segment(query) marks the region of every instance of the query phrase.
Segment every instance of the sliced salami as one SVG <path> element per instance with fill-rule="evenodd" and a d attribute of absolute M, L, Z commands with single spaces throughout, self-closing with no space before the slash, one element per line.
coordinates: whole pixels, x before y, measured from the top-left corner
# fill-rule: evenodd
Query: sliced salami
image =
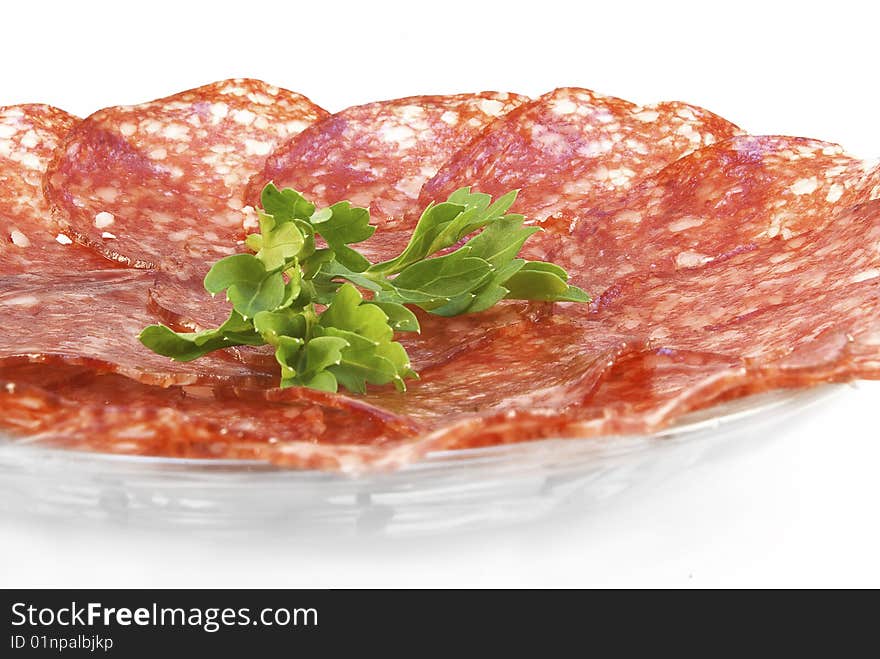
<path fill-rule="evenodd" d="M 90 116 L 72 131 L 46 176 L 47 198 L 57 210 L 59 222 L 69 235 L 113 261 L 140 268 L 162 267 L 176 272 L 193 271 L 192 279 L 201 279 L 210 263 L 236 250 L 241 231 L 244 186 L 275 146 L 327 114 L 304 96 L 254 80 L 234 78 L 140 105 L 107 108 Z"/>
<path fill-rule="evenodd" d="M 753 373 L 776 379 L 788 386 L 842 378 L 876 377 L 880 339 L 880 200 L 859 205 L 838 214 L 830 225 L 786 241 L 775 241 L 696 270 L 680 271 L 670 275 L 637 274 L 611 287 L 596 303 L 596 318 L 634 333 L 645 333 L 657 344 L 670 348 L 701 351 L 741 358 Z"/>
<path fill-rule="evenodd" d="M 551 314 L 536 318 L 528 318 L 494 327 L 484 326 L 480 339 L 460 346 L 457 353 L 450 354 L 455 343 L 456 334 L 447 335 L 453 342 L 438 341 L 448 352 L 429 366 L 422 366 L 419 381 L 412 383 L 405 394 L 385 390 L 368 393 L 365 400 L 423 421 L 432 429 L 453 423 L 464 417 L 527 409 L 559 412 L 578 405 L 587 399 L 604 372 L 615 362 L 619 355 L 643 348 L 645 342 L 631 333 L 610 330 L 601 324 L 564 315 Z"/>
<path fill-rule="evenodd" d="M 433 315 L 414 309 L 422 331 L 418 333 L 401 333 L 398 338 L 412 358 L 412 367 L 418 371 L 447 363 L 458 356 L 476 351 L 493 341 L 498 331 L 516 333 L 515 327 L 530 327 L 540 322 L 552 312 L 552 305 L 544 303 L 504 303 L 482 312 L 446 318 Z"/>
<path fill-rule="evenodd" d="M 876 164 L 858 184 L 851 199 L 852 204 L 863 203 L 880 199 L 880 164 Z"/>
<path fill-rule="evenodd" d="M 308 390 L 293 390 L 270 392 L 247 389 L 192 387 L 155 388 L 115 375 L 98 375 L 90 371 L 62 365 L 53 370 L 54 381 L 34 371 L 32 366 L 9 367 L 0 372 L 0 399 L 5 413 L 0 423 L 8 432 L 28 435 L 28 442 L 81 450 L 176 457 L 268 460 L 282 446 L 289 442 L 363 444 L 379 447 L 415 434 L 420 429 L 414 423 L 356 400 Z"/>
<path fill-rule="evenodd" d="M 231 360 L 212 354 L 190 363 L 178 363 L 157 355 L 141 345 L 137 337 L 144 327 L 156 321 L 147 308 L 147 293 L 153 282 L 153 273 L 120 269 L 70 273 L 53 277 L 49 286 L 44 276 L 24 274 L 3 277 L 0 287 L 0 307 L 6 320 L 0 327 L 0 367 L 29 361 L 89 365 L 96 370 L 114 372 L 143 382 L 162 386 L 223 381 L 247 382 L 272 384 L 267 377 Z"/>
<path fill-rule="evenodd" d="M 442 363 L 422 371 L 420 381 L 411 384 L 406 394 L 385 390 L 369 392 L 364 400 L 419 421 L 424 430 L 417 440 L 393 442 L 381 447 L 348 444 L 344 446 L 292 443 L 279 448 L 272 460 L 287 467 L 340 470 L 355 473 L 371 469 L 396 468 L 422 457 L 429 452 L 543 438 L 572 436 L 577 430 L 578 411 L 588 402 L 605 375 L 617 360 L 644 347 L 644 342 L 629 335 L 617 333 L 590 321 L 582 322 L 574 318 L 549 316 L 538 322 L 527 320 L 502 327 L 477 346 L 473 345 Z"/>
<path fill-rule="evenodd" d="M 422 458 L 429 453 L 510 444 L 545 438 L 590 437 L 638 434 L 660 430 L 690 411 L 724 400 L 729 393 L 746 380 L 744 367 L 737 360 L 709 354 L 664 351 L 632 352 L 622 355 L 614 365 L 604 369 L 592 394 L 579 405 L 566 407 L 557 410 L 519 406 L 502 411 L 462 417 L 415 441 L 395 442 L 379 447 L 350 444 L 344 446 L 298 443 L 283 445 L 273 457 L 274 462 L 288 467 L 339 470 L 355 473 L 375 469 L 397 468 Z"/>
<path fill-rule="evenodd" d="M 387 226 L 388 222 L 417 209 L 412 205 L 423 183 L 434 174 L 441 164 L 489 123 L 526 100 L 517 94 L 486 92 L 478 94 L 412 97 L 353 107 L 319 121 L 277 148 L 269 157 L 262 171 L 251 180 L 246 197 L 248 208 L 258 207 L 263 186 L 271 181 L 280 187 L 293 187 L 320 206 L 345 200 L 370 207 L 372 222 L 387 225 L 359 249 L 375 261 L 390 257 L 400 251 L 409 239 L 410 228 L 398 229 Z M 226 306 L 204 298 L 200 283 L 185 274 L 170 273 L 159 278 L 151 296 L 154 308 L 165 320 L 183 327 L 198 329 L 216 326 L 229 314 Z M 245 225 L 249 231 L 255 228 L 255 214 L 246 214 Z M 190 301 L 195 294 L 206 301 L 196 309 Z"/>
<path fill-rule="evenodd" d="M 577 411 L 578 433 L 587 436 L 618 434 L 622 435 L 650 433 L 665 427 L 670 419 L 676 419 L 690 411 L 717 402 L 745 378 L 746 371 L 740 359 L 705 353 L 658 349 L 628 355 L 614 364 L 587 404 Z"/>
<path fill-rule="evenodd" d="M 662 350 L 623 353 L 613 365 L 596 369 L 592 393 L 575 405 L 565 405 L 558 409 L 520 405 L 497 411 L 463 416 L 442 425 L 435 431 L 415 441 L 395 442 L 379 447 L 350 444 L 343 446 L 297 443 L 285 444 L 273 457 L 274 462 L 290 467 L 341 470 L 355 473 L 378 468 L 397 468 L 422 458 L 429 453 L 510 444 L 545 438 L 586 438 L 613 435 L 638 435 L 663 429 L 686 413 L 722 401 L 747 380 L 745 368 L 738 360 L 715 355 Z"/>
<path fill-rule="evenodd" d="M 739 360 L 711 354 L 662 350 L 632 351 L 621 356 L 613 365 L 606 369 L 591 395 L 579 405 L 554 412 L 519 408 L 511 414 L 483 417 L 478 424 L 471 420 L 443 429 L 429 443 L 428 450 L 449 450 L 520 442 L 541 437 L 592 437 L 612 435 L 637 435 L 654 432 L 668 426 L 670 422 L 693 410 L 722 400 L 727 392 L 744 381 L 746 371 Z"/>
<path fill-rule="evenodd" d="M 630 189 L 645 177 L 655 173 L 671 162 L 697 149 L 741 132 L 735 125 L 699 107 L 676 102 L 643 106 L 583 89 L 563 87 L 521 106 L 498 121 L 446 163 L 422 190 L 420 203 L 442 200 L 461 185 L 472 185 L 476 190 L 497 196 L 514 189 L 521 189 L 514 209 L 532 220 L 541 220 L 575 205 L 601 205 L 609 199 Z"/>
<path fill-rule="evenodd" d="M 758 391 L 880 375 L 880 173 L 833 145 L 797 137 L 744 137 L 734 125 L 700 108 L 676 102 L 644 107 L 579 89 L 559 89 L 535 101 L 498 93 L 402 99 L 356 106 L 331 117 L 299 95 L 250 80 L 232 80 L 138 106 L 105 109 L 82 122 L 46 105 L 0 108 L 0 308 L 6 320 L 0 328 L 0 428 L 29 440 L 69 448 L 149 455 L 258 459 L 295 467 L 352 471 L 401 465 L 430 452 L 547 438 L 654 432 L 695 409 Z M 209 299 L 200 283 L 211 261 L 238 250 L 248 210 L 267 181 L 299 189 L 323 206 L 344 199 L 369 206 L 380 228 L 367 246 L 372 259 L 398 251 L 409 235 L 416 210 L 466 184 L 496 196 L 520 187 L 516 209 L 544 227 L 523 255 L 565 265 L 577 283 L 598 296 L 593 305 L 502 302 L 486 312 L 449 319 L 420 314 L 421 333 L 400 336 L 420 377 L 403 393 L 375 386 L 358 398 L 297 388 L 277 389 L 279 370 L 270 347 L 213 353 L 191 363 L 175 363 L 144 348 L 136 337 L 157 318 L 180 330 L 220 325 L 229 306 Z M 66 233 L 60 237 L 49 217 L 50 205 Z"/>
<path fill-rule="evenodd" d="M 217 327 L 229 317 L 231 306 L 222 296 L 211 297 L 205 290 L 201 280 L 181 278 L 172 273 L 158 271 L 148 293 L 149 308 L 158 317 L 161 322 L 178 331 L 197 331 Z M 192 300 L 199 300 L 200 304 L 194 305 Z"/>
<path fill-rule="evenodd" d="M 374 223 L 384 224 L 418 210 L 415 204 L 422 186 L 454 153 L 464 146 L 487 125 L 527 100 L 517 94 L 484 92 L 443 96 L 417 96 L 352 107 L 326 118 L 283 145 L 269 157 L 262 172 L 255 176 L 249 187 L 248 202 L 255 205 L 265 184 L 272 181 L 279 187 L 293 187 L 321 207 L 345 200 L 369 208 Z"/>
<path fill-rule="evenodd" d="M 598 208 L 587 203 L 573 207 L 544 223 L 547 232 L 534 240 L 542 256 L 568 268 L 577 283 L 597 295 L 623 277 L 637 271 L 657 273 L 699 266 L 773 240 L 787 241 L 808 231 L 820 230 L 832 222 L 838 208 L 846 207 L 856 198 L 865 175 L 865 163 L 845 154 L 839 145 L 802 138 L 771 136 L 737 136 L 698 150 L 678 160 L 647 179 L 621 199 Z"/>
<path fill-rule="evenodd" d="M 67 236 L 60 234 L 50 219 L 50 210 L 43 195 L 42 184 L 43 175 L 60 142 L 79 120 L 66 112 L 47 105 L 32 104 L 0 107 L 0 234 L 0 276 L 24 272 L 51 274 L 106 266 L 106 262 L 89 250 L 73 244 Z"/>

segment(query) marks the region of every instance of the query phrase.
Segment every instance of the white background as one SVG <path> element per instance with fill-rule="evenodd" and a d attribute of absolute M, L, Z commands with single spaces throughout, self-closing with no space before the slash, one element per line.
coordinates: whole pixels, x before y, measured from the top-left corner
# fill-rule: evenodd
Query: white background
<path fill-rule="evenodd" d="M 541 1 L 526 3 L 318 3 L 318 9 L 251 1 L 233 3 L 149 2 L 128 10 L 124 3 L 5 3 L 0 48 L 0 103 L 49 102 L 81 116 L 106 105 L 144 101 L 229 76 L 257 77 L 300 92 L 331 111 L 353 104 L 404 95 L 498 89 L 536 95 L 560 85 L 583 86 L 643 103 L 673 98 L 705 106 L 754 133 L 796 134 L 840 142 L 857 156 L 880 157 L 877 11 L 870 2 L 650 3 L 604 2 L 599 4 Z M 62 527 L 39 520 L 0 519 L 0 586 L 72 585 L 131 586 L 374 586 L 461 585 L 880 586 L 880 531 L 878 527 L 880 447 L 876 422 L 880 385 L 866 384 L 847 391 L 783 432 L 739 454 L 698 465 L 588 512 L 573 511 L 517 528 L 421 539 L 363 540 L 243 538 L 220 541 L 71 523 Z"/>

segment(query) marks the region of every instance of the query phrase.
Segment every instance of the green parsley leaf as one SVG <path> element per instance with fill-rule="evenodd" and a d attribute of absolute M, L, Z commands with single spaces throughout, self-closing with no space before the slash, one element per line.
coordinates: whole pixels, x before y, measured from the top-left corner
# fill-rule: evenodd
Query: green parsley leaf
<path fill-rule="evenodd" d="M 388 318 L 379 306 L 368 304 L 362 304 L 363 298 L 359 291 L 352 284 L 346 283 L 340 287 L 333 301 L 319 317 L 319 324 L 325 328 L 335 328 L 352 332 L 367 339 L 378 342 L 389 341 L 393 335 L 393 330 L 388 324 Z"/>
<path fill-rule="evenodd" d="M 265 213 L 271 215 L 279 222 L 287 222 L 295 219 L 308 220 L 315 211 L 315 205 L 308 201 L 297 191 L 290 189 L 279 190 L 273 183 L 269 183 L 264 188 L 261 194 L 261 204 Z"/>
<path fill-rule="evenodd" d="M 161 355 L 183 362 L 191 361 L 215 350 L 242 345 L 263 345 L 262 337 L 254 331 L 253 326 L 233 310 L 228 320 L 218 328 L 194 333 L 178 333 L 163 325 L 150 325 L 141 332 L 138 339 L 147 347 Z"/>
<path fill-rule="evenodd" d="M 328 368 L 342 384 L 351 391 L 363 393 L 366 383 L 381 384 L 392 382 L 401 390 L 405 389 L 403 378 L 411 374 L 408 357 L 400 344 L 393 342 L 393 329 L 386 314 L 379 305 L 364 302 L 363 297 L 351 283 L 341 285 L 333 302 L 319 317 L 319 322 L 326 335 L 343 339 L 349 343 L 341 352 L 341 362 L 336 366 Z"/>
<path fill-rule="evenodd" d="M 302 369 L 306 375 L 314 375 L 341 363 L 343 358 L 343 350 L 349 347 L 349 342 L 342 338 L 330 336 L 319 336 L 308 342 Z"/>
<path fill-rule="evenodd" d="M 307 336 L 307 319 L 301 314 L 288 308 L 278 311 L 263 311 L 256 314 L 253 320 L 254 330 L 260 334 L 266 344 L 277 345 L 280 338 L 285 336 L 303 339 Z"/>
<path fill-rule="evenodd" d="M 369 210 L 362 208 L 354 207 L 348 202 L 340 202 L 314 214 L 311 218 L 311 224 L 316 232 L 321 235 L 333 251 L 336 259 L 340 264 L 355 272 L 364 272 L 370 265 L 369 261 L 347 245 L 364 241 L 372 236 L 376 227 L 369 225 Z"/>
<path fill-rule="evenodd" d="M 285 282 L 280 272 L 268 273 L 264 263 L 254 255 L 246 254 L 236 254 L 222 259 L 212 266 L 205 278 L 205 288 L 213 295 L 226 290 L 227 298 L 232 304 L 234 309 L 245 318 L 251 318 L 261 311 L 277 309 L 285 299 Z"/>
<path fill-rule="evenodd" d="M 331 246 L 335 244 L 351 244 L 365 241 L 374 234 L 376 227 L 369 224 L 370 215 L 368 209 L 352 206 L 347 200 L 332 205 L 323 212 L 315 213 L 311 218 L 312 225 L 315 229 Z"/>
<path fill-rule="evenodd" d="M 305 243 L 305 238 L 293 221 L 279 222 L 271 215 L 261 213 L 259 219 L 261 235 L 249 236 L 248 246 L 257 251 L 256 258 L 263 262 L 266 270 L 271 271 L 280 269 L 292 258 L 299 254 Z M 251 237 L 259 240 L 250 241 Z"/>
<path fill-rule="evenodd" d="M 372 300 L 368 303 L 379 307 L 386 314 L 389 324 L 394 331 L 416 332 L 420 332 L 420 326 L 417 318 L 413 312 L 401 304 L 393 302 L 385 302 Z"/>
<path fill-rule="evenodd" d="M 587 303 L 591 301 L 590 296 L 580 289 L 567 284 L 567 273 L 556 265 L 540 262 L 528 262 L 503 283 L 509 291 L 506 299 L 517 299 L 551 301 L 567 301 Z"/>
<path fill-rule="evenodd" d="M 457 243 L 465 236 L 489 224 L 502 216 L 515 200 L 517 192 L 513 191 L 505 195 L 495 203 L 490 205 L 491 196 L 479 193 L 471 193 L 469 187 L 464 187 L 453 193 L 447 202 L 428 206 L 418 221 L 408 245 L 400 255 L 394 259 L 372 266 L 371 271 L 387 275 L 399 273 L 407 267 L 424 259 Z"/>
<path fill-rule="evenodd" d="M 276 338 L 275 349 L 275 358 L 281 368 L 281 378 L 280 387 L 284 388 L 292 386 L 296 386 L 300 382 L 299 378 L 298 365 L 302 348 L 305 343 L 303 339 L 287 336 L 280 336 Z"/>
<path fill-rule="evenodd" d="M 470 248 L 464 247 L 448 255 L 417 262 L 407 267 L 392 282 L 396 290 L 438 298 L 450 299 L 475 289 L 489 277 L 493 267 L 484 259 L 470 256 Z"/>

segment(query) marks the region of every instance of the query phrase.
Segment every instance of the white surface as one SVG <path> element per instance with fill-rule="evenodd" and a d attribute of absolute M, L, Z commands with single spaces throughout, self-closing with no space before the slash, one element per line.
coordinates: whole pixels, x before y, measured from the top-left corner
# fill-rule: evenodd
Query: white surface
<path fill-rule="evenodd" d="M 318 8 L 294 9 L 293 4 L 215 3 L 203 9 L 178 2 L 153 2 L 130 11 L 119 4 L 10 5 L 3 7 L 4 38 L 0 41 L 0 104 L 42 101 L 83 115 L 104 105 L 142 101 L 236 74 L 257 77 L 304 93 L 328 109 L 394 96 L 495 88 L 535 95 L 560 85 L 579 85 L 642 102 L 673 98 L 703 105 L 755 133 L 789 133 L 837 141 L 864 158 L 880 156 L 876 43 L 877 9 L 870 3 L 732 3 L 727 9 L 704 3 L 603 3 L 604 8 L 546 1 L 485 6 L 471 2 L 321 4 Z M 0 534 L 0 586 L 70 585 L 87 586 L 352 586 L 469 585 L 880 586 L 880 526 L 878 522 L 880 446 L 875 418 L 880 384 L 863 384 L 764 445 L 704 463 L 662 483 L 647 485 L 595 511 L 568 511 L 537 524 L 499 531 L 428 539 L 339 541 L 266 537 L 222 540 L 131 531 L 115 528 L 3 520 Z"/>

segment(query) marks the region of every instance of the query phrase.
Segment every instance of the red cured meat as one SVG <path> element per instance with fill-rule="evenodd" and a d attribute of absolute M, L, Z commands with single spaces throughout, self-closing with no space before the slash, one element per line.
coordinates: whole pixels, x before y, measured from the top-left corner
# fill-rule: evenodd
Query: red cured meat
<path fill-rule="evenodd" d="M 118 268 L 89 249 L 64 239 L 50 220 L 50 212 L 42 194 L 41 179 L 57 145 L 79 120 L 62 111 L 42 104 L 0 108 L 0 221 L 10 241 L 3 241 L 0 265 L 0 304 L 5 320 L 0 329 L 0 370 L 22 361 L 50 362 L 40 370 L 42 379 L 49 380 L 63 363 L 86 364 L 95 369 L 116 371 L 145 381 L 162 384 L 229 377 L 263 379 L 254 372 L 213 356 L 210 364 L 176 364 L 144 349 L 136 339 L 139 331 L 156 320 L 146 310 L 147 292 L 154 279 L 152 273 L 134 273 Z"/>
<path fill-rule="evenodd" d="M 591 396 L 580 405 L 557 411 L 518 409 L 514 414 L 498 415 L 444 429 L 424 449 L 435 451 L 513 443 L 536 437 L 596 437 L 606 435 L 639 435 L 663 429 L 670 422 L 693 410 L 717 402 L 733 387 L 745 381 L 746 373 L 740 360 L 704 353 L 663 350 L 631 352 L 624 354 L 610 367 L 606 369 Z"/>
<path fill-rule="evenodd" d="M 73 244 L 66 236 L 60 235 L 50 218 L 50 211 L 42 192 L 42 178 L 58 144 L 79 120 L 66 112 L 47 105 L 32 104 L 0 107 L 0 276 L 22 272 L 40 272 L 48 275 L 86 268 L 104 267 L 107 263 L 89 250 Z"/>
<path fill-rule="evenodd" d="M 46 379 L 46 368 L 36 372 L 33 365 L 6 368 L 0 374 L 0 397 L 4 411 L 3 426 L 15 434 L 26 434 L 30 443 L 104 452 L 198 458 L 269 459 L 279 447 L 291 441 L 306 442 L 383 445 L 417 433 L 416 424 L 350 398 L 306 390 L 291 390 L 271 392 L 243 389 L 200 387 L 173 387 L 167 390 L 149 386 L 115 375 L 98 375 L 88 370 L 63 365 L 51 370 L 55 380 Z"/>
<path fill-rule="evenodd" d="M 839 145 L 802 138 L 771 136 L 737 136 L 706 147 L 678 160 L 647 179 L 621 199 L 597 208 L 588 203 L 570 208 L 543 225 L 548 231 L 535 239 L 543 257 L 569 269 L 576 283 L 597 295 L 624 276 L 639 271 L 658 273 L 699 266 L 769 241 L 785 241 L 832 223 L 837 208 L 846 207 L 858 196 L 865 173 L 865 163 L 845 154 Z"/>
<path fill-rule="evenodd" d="M 43 276 L 24 274 L 0 277 L 0 308 L 6 320 L 0 327 L 0 367 L 25 362 L 42 362 L 87 365 L 99 371 L 111 371 L 147 383 L 163 386 L 216 381 L 264 383 L 265 376 L 233 361 L 214 354 L 189 363 L 178 363 L 149 351 L 138 340 L 139 331 L 156 320 L 147 309 L 147 293 L 153 281 L 152 273 L 120 269 L 70 273 L 52 278 L 50 287 Z"/>
<path fill-rule="evenodd" d="M 649 433 L 662 429 L 684 414 L 722 400 L 736 387 L 748 381 L 745 370 L 738 360 L 708 354 L 667 351 L 624 352 L 613 365 L 596 370 L 592 393 L 578 404 L 559 408 L 518 406 L 493 413 L 476 414 L 452 420 L 417 441 L 396 442 L 380 447 L 358 445 L 334 446 L 294 443 L 280 447 L 273 459 L 278 464 L 300 468 L 339 469 L 354 472 L 379 468 L 397 468 L 419 459 L 432 452 L 466 449 L 524 442 L 543 438 L 592 437 Z"/>
<path fill-rule="evenodd" d="M 422 368 L 419 380 L 408 385 L 408 391 L 403 394 L 385 389 L 368 392 L 364 400 L 426 422 L 431 429 L 450 424 L 464 417 L 490 415 L 499 411 L 522 409 L 560 411 L 580 404 L 587 399 L 604 372 L 620 355 L 644 347 L 644 341 L 632 333 L 616 332 L 603 324 L 566 315 L 548 314 L 498 326 L 486 325 L 479 340 Z M 448 351 L 451 343 L 439 341 Z"/>
<path fill-rule="evenodd" d="M 382 225 L 418 210 L 415 204 L 422 186 L 456 151 L 465 145 L 487 125 L 527 100 L 516 94 L 484 92 L 444 96 L 420 96 L 372 103 L 346 109 L 319 122 L 282 146 L 269 157 L 263 170 L 250 184 L 247 199 L 252 206 L 258 204 L 260 191 L 270 180 L 280 187 L 293 187 L 321 207 L 345 200 L 370 209 L 373 222 Z"/>
<path fill-rule="evenodd" d="M 138 268 L 161 267 L 200 281 L 210 263 L 236 250 L 243 214 L 243 191 L 249 177 L 258 170 L 275 146 L 327 114 L 301 95 L 254 80 L 236 79 L 219 82 L 141 105 L 112 107 L 94 113 L 73 130 L 47 174 L 46 192 L 66 233 L 110 259 Z"/>
<path fill-rule="evenodd" d="M 205 291 L 202 280 L 188 279 L 181 279 L 172 274 L 158 271 L 148 293 L 149 308 L 158 317 L 161 322 L 178 331 L 197 331 L 217 327 L 229 317 L 231 306 L 222 294 L 213 298 Z M 200 304 L 192 305 L 193 298 L 199 300 Z"/>
<path fill-rule="evenodd" d="M 422 458 L 429 453 L 509 444 L 545 438 L 587 438 L 614 435 L 639 435 L 660 430 L 687 413 L 727 399 L 733 395 L 747 395 L 761 390 L 744 388 L 750 381 L 745 369 L 738 360 L 710 354 L 663 351 L 624 352 L 613 365 L 595 373 L 597 379 L 592 394 L 577 405 L 556 409 L 519 406 L 494 413 L 466 416 L 444 425 L 417 441 L 395 442 L 379 447 L 358 445 L 332 446 L 317 444 L 292 443 L 280 447 L 272 460 L 278 464 L 299 468 L 343 470 L 356 473 L 364 470 L 397 468 Z"/>
<path fill-rule="evenodd" d="M 290 467 L 327 469 L 357 472 L 367 469 L 388 469 L 402 466 L 432 451 L 534 439 L 550 436 L 572 436 L 577 429 L 573 424 L 581 407 L 588 402 L 606 373 L 619 357 L 643 348 L 644 342 L 634 337 L 616 333 L 598 323 L 561 316 L 550 316 L 513 323 L 496 330 L 480 344 L 478 351 L 464 351 L 442 363 L 422 371 L 420 380 L 408 385 L 409 391 L 403 395 L 386 389 L 367 392 L 364 401 L 417 420 L 425 430 L 419 438 L 378 447 L 370 446 L 291 443 L 279 448 L 272 458 L 275 463 Z M 500 427 L 512 427 L 503 440 L 499 439 Z"/>
<path fill-rule="evenodd" d="M 735 125 L 699 107 L 676 102 L 643 106 L 583 89 L 563 87 L 521 106 L 495 123 L 478 138 L 454 156 L 422 189 L 420 204 L 444 199 L 461 185 L 472 185 L 476 190 L 498 196 L 514 189 L 521 189 L 514 210 L 533 220 L 541 220 L 575 205 L 599 204 L 632 188 L 641 179 L 658 171 L 671 162 L 697 149 L 741 132 Z"/>
<path fill-rule="evenodd" d="M 421 314 L 422 334 L 401 336 L 421 377 L 403 395 L 386 386 L 356 398 L 301 389 L 276 389 L 277 367 L 267 349 L 228 351 L 179 365 L 141 347 L 136 335 L 158 315 L 176 328 L 215 326 L 229 310 L 222 302 L 192 309 L 207 263 L 239 247 L 242 171 L 263 166 L 249 157 L 262 111 L 287 112 L 292 106 L 269 106 L 250 80 L 215 85 L 136 108 L 110 108 L 77 127 L 74 119 L 41 106 L 0 116 L 0 214 L 9 232 L 54 237 L 38 187 L 39 174 L 65 132 L 74 128 L 45 185 L 64 219 L 80 225 L 77 238 L 130 265 L 159 267 L 154 273 L 110 267 L 80 247 L 25 249 L 6 259 L 11 241 L 6 241 L 0 273 L 0 391 L 4 429 L 33 441 L 71 448 L 152 455 L 259 459 L 293 467 L 355 470 L 399 466 L 429 452 L 556 437 L 643 433 L 661 429 L 692 410 L 759 391 L 861 377 L 880 378 L 880 208 L 876 172 L 829 144 L 799 138 L 738 136 L 735 126 L 696 107 L 669 103 L 646 108 L 579 90 L 559 90 L 474 129 L 467 140 L 483 129 L 422 191 L 471 184 L 495 194 L 523 186 L 517 208 L 548 229 L 534 239 L 533 253 L 568 266 L 576 282 L 601 295 L 594 305 L 504 303 L 482 314 L 444 320 Z M 342 191 L 376 195 L 375 215 L 383 225 L 370 245 L 375 253 L 397 251 L 405 240 L 411 193 L 442 150 L 435 144 L 419 166 L 405 149 L 400 167 L 386 167 L 381 191 L 343 167 L 324 174 L 336 186 L 344 173 L 354 181 Z M 453 143 L 420 125 L 410 100 L 347 109 L 349 138 L 354 127 L 407 143 L 405 127 L 444 146 Z M 369 138 L 360 146 L 377 160 L 351 166 L 372 172 L 391 157 Z M 180 128 L 206 130 L 190 150 L 178 147 Z M 330 117 L 289 142 L 298 145 L 311 132 L 331 140 Z M 106 247 L 123 241 L 154 252 L 149 258 Z M 362 110 L 374 106 L 392 107 L 390 124 Z M 333 149 L 321 152 L 329 162 L 353 162 Z M 316 168 L 317 139 L 301 155 Z M 134 233 L 100 238 L 116 226 Z"/>
<path fill-rule="evenodd" d="M 856 187 L 852 199 L 853 203 L 863 203 L 875 200 L 880 199 L 880 164 L 876 164 L 873 168 L 859 183 Z"/>
<path fill-rule="evenodd" d="M 696 269 L 666 275 L 636 274 L 612 287 L 595 303 L 597 319 L 630 332 L 647 334 L 656 344 L 675 349 L 701 351 L 742 358 L 747 367 L 768 377 L 784 378 L 787 384 L 808 384 L 829 379 L 879 376 L 880 310 L 880 201 L 871 201 L 839 213 L 832 224 L 786 241 L 775 241 L 748 252 Z"/>

